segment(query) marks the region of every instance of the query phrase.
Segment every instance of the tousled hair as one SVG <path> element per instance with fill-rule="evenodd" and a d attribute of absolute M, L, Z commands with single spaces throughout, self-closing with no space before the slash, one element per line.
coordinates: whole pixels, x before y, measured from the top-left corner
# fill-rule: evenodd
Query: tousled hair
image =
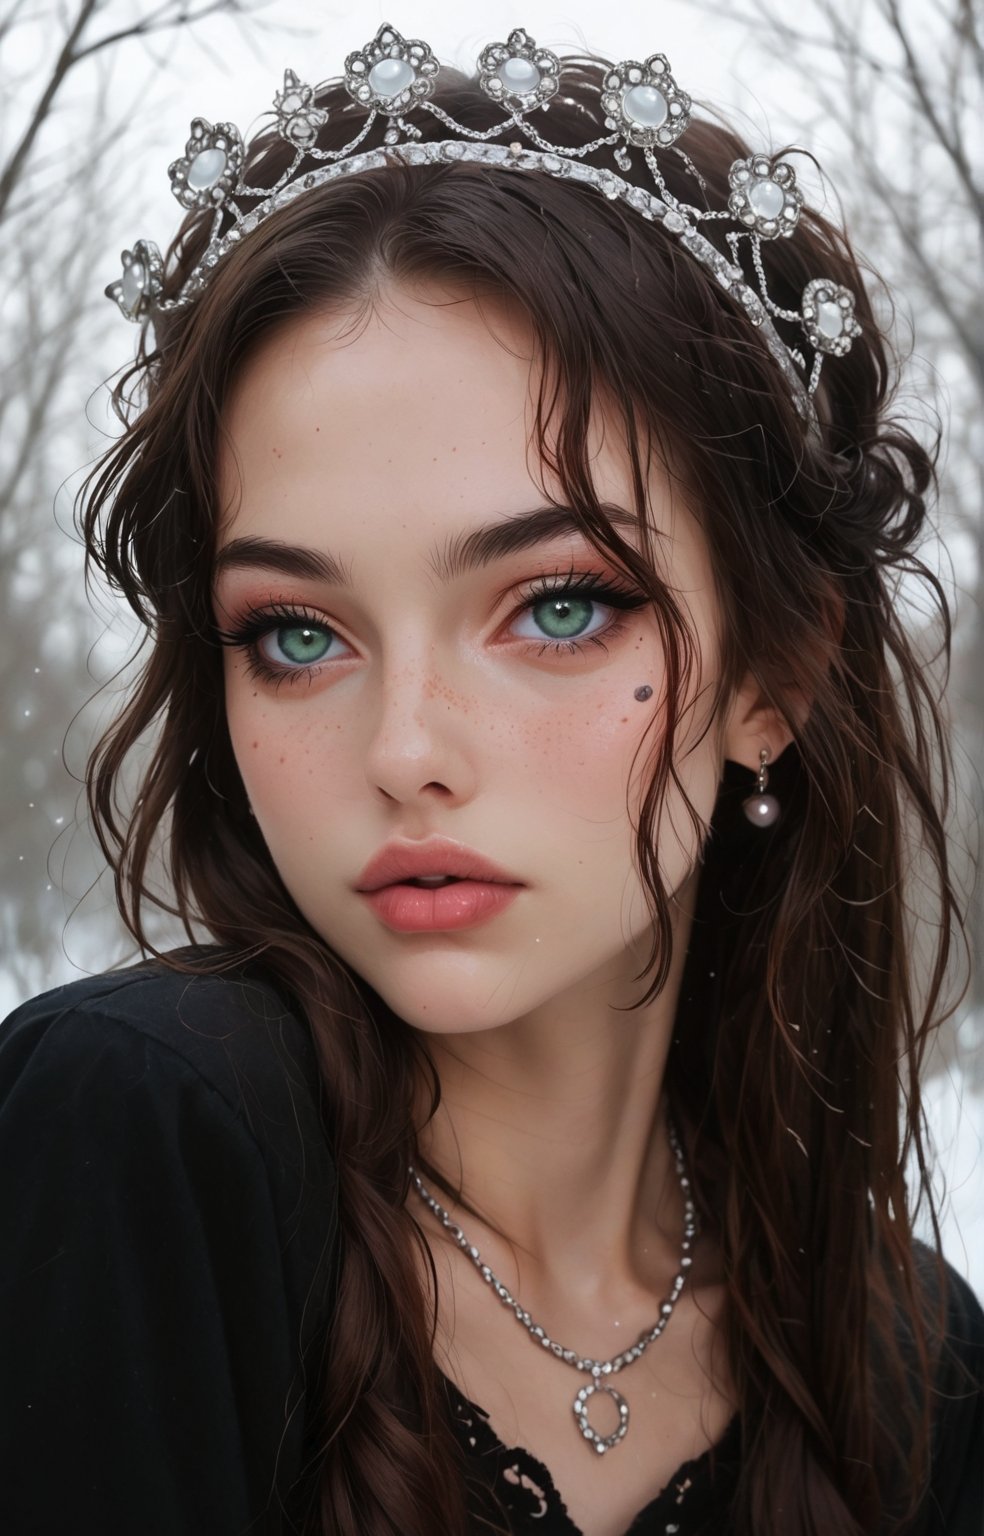
<path fill-rule="evenodd" d="M 419 1085 L 435 1111 L 441 1090 L 424 1046 L 298 912 L 248 811 L 225 720 L 222 663 L 209 597 L 219 508 L 215 472 L 223 404 L 254 349 L 288 319 L 319 312 L 364 314 L 387 285 L 440 283 L 510 303 L 526 316 L 543 366 L 534 441 L 591 542 L 651 596 L 665 648 L 665 693 L 638 824 L 637 855 L 653 913 L 652 981 L 639 1002 L 655 997 L 668 973 L 671 923 L 658 860 L 660 807 L 676 778 L 673 743 L 695 677 L 696 640 L 655 566 L 644 491 L 653 455 L 680 481 L 703 527 L 722 616 L 719 705 L 749 671 L 793 729 L 793 743 L 769 771 L 784 814 L 767 832 L 743 820 L 749 773 L 727 763 L 709 831 L 701 826 L 700 885 L 665 1087 L 685 1140 L 701 1217 L 719 1241 L 728 1298 L 726 1340 L 744 1448 L 733 1526 L 739 1536 L 850 1536 L 901 1529 L 927 1477 L 934 1322 L 922 1301 L 904 1172 L 911 1158 L 926 1183 L 918 1073 L 940 1006 L 958 910 L 947 861 L 948 745 L 941 708 L 896 606 L 899 577 L 920 578 L 933 596 L 948 658 L 951 624 L 942 588 L 917 555 L 935 482 L 932 456 L 890 411 L 895 366 L 846 235 L 815 211 L 764 253 L 773 298 L 795 308 L 807 280 L 822 273 L 853 289 L 864 336 L 824 369 L 819 440 L 806 433 L 785 380 L 742 309 L 664 232 L 589 188 L 539 175 L 461 164 L 393 165 L 312 190 L 270 218 L 224 261 L 195 305 L 164 316 L 114 395 L 127 429 L 86 482 L 81 515 L 88 557 L 149 627 L 149 655 L 129 702 L 92 752 L 88 800 L 129 931 L 152 954 L 144 913 L 151 900 L 217 943 L 201 960 L 164 955 L 165 963 L 214 968 L 258 962 L 284 987 L 312 1030 L 323 1080 L 324 1124 L 339 1174 L 340 1249 L 330 1325 L 310 1395 L 312 1465 L 289 1526 L 309 1536 L 462 1536 L 468 1475 L 446 1419 L 433 1355 L 436 1278 L 420 1228 L 406 1207 L 409 1162 L 448 1188 L 417 1150 Z M 596 499 L 586 452 L 588 415 L 600 397 L 625 427 L 640 547 L 619 536 Z M 917 998 L 905 904 L 916 845 L 937 880 L 936 942 Z M 728 165 L 750 151 L 729 127 L 695 119 L 685 141 L 715 207 L 726 205 Z M 581 144 L 605 66 L 588 56 L 567 62 L 566 98 L 550 105 L 554 141 Z M 434 100 L 459 121 L 483 130 L 502 116 L 472 80 L 445 70 Z M 203 249 L 208 218 L 191 214 L 168 256 L 171 293 Z M 246 181 L 270 185 L 293 151 L 269 134 L 248 152 Z M 335 86 L 319 145 L 339 147 L 354 131 Z M 156 728 L 132 804 L 122 790 L 134 749 Z M 684 202 L 696 195 L 682 164 L 664 156 L 665 181 Z M 156 855 L 164 858 L 171 898 L 153 888 Z M 446 135 L 440 121 L 419 113 L 424 138 Z M 414 1250 L 430 1263 L 431 1293 L 419 1282 Z M 382 144 L 378 121 L 363 147 Z"/>

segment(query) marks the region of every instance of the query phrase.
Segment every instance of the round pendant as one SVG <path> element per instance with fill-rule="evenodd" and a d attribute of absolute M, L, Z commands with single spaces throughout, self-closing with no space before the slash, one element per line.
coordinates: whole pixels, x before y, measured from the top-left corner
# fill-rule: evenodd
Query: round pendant
<path fill-rule="evenodd" d="M 381 97 L 391 97 L 408 88 L 415 78 L 415 72 L 412 66 L 406 59 L 394 58 L 383 58 L 370 69 L 368 78 L 371 88 Z"/>
<path fill-rule="evenodd" d="M 496 72 L 498 77 L 512 94 L 527 94 L 536 90 L 540 83 L 541 73 L 531 61 L 522 57 L 509 57 L 501 63 Z"/>
<path fill-rule="evenodd" d="M 605 1383 L 596 1380 L 581 1388 L 576 1395 L 573 1405 L 573 1410 L 580 1432 L 598 1454 L 603 1454 L 619 1442 L 627 1432 L 629 1413 L 628 1405 L 623 1397 L 613 1388 Z M 587 1404 L 592 1395 L 599 1391 L 605 1393 L 611 1397 L 617 1408 L 619 1416 L 619 1424 L 612 1434 L 602 1437 L 588 1423 Z"/>
<path fill-rule="evenodd" d="M 623 111 L 633 122 L 645 127 L 660 128 L 665 122 L 670 111 L 666 98 L 660 90 L 650 85 L 639 84 L 633 86 L 624 93 L 622 100 Z"/>
<path fill-rule="evenodd" d="M 213 146 L 202 150 L 190 160 L 187 172 L 187 184 L 194 192 L 210 189 L 218 183 L 226 169 L 227 161 L 226 153 L 221 149 Z"/>
<path fill-rule="evenodd" d="M 778 819 L 780 808 L 778 800 L 770 794 L 755 794 L 742 802 L 743 811 L 748 820 L 755 826 L 770 826 Z"/>

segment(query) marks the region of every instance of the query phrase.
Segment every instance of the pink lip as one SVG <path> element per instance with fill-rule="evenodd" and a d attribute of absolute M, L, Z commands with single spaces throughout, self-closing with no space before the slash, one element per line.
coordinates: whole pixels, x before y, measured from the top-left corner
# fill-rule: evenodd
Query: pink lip
<path fill-rule="evenodd" d="M 367 864 L 357 879 L 355 888 L 362 893 L 372 892 L 419 876 L 442 875 L 454 876 L 463 881 L 518 886 L 522 884 L 511 874 L 470 848 L 446 838 L 434 837 L 420 842 L 404 841 L 387 843 Z"/>
<path fill-rule="evenodd" d="M 383 923 L 395 932 L 418 933 L 457 930 L 473 927 L 498 914 L 516 898 L 522 886 L 463 880 L 443 888 L 429 889 L 402 884 L 392 884 L 364 894 L 367 903 Z"/>

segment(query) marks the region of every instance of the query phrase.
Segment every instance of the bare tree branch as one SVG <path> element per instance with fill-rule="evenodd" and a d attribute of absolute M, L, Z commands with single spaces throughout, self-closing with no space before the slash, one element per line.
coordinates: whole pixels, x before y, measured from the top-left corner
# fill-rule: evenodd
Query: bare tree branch
<path fill-rule="evenodd" d="M 82 36 L 91 21 L 107 0 L 81 0 L 42 93 L 33 110 L 23 133 L 0 174 L 0 222 L 2 222 L 12 195 L 24 173 L 37 137 L 51 113 L 55 101 L 71 70 L 83 61 L 132 39 L 148 37 L 166 31 L 192 27 L 208 17 L 222 12 L 243 15 L 246 10 L 241 0 L 204 0 L 198 7 L 188 4 L 188 0 L 165 0 L 147 16 L 82 45 Z"/>
<path fill-rule="evenodd" d="M 74 62 L 78 62 L 108 48 L 114 47 L 131 38 L 143 37 L 185 26 L 192 25 L 211 15 L 222 12 L 241 12 L 240 0 L 210 0 L 197 9 L 187 8 L 182 5 L 176 14 L 167 15 L 172 8 L 169 0 L 158 11 L 156 15 L 95 40 L 77 53 Z"/>
<path fill-rule="evenodd" d="M 19 15 L 26 0 L 12 0 L 6 14 L 0 18 L 0 45 L 22 20 Z"/>
<path fill-rule="evenodd" d="M 751 32 L 793 79 L 808 86 L 808 98 L 844 137 L 845 149 L 836 171 L 856 240 L 873 240 L 883 254 L 882 265 L 904 289 L 917 326 L 923 371 L 916 390 L 921 400 L 948 421 L 948 461 L 943 469 L 941 505 L 949 528 L 960 532 L 959 598 L 954 636 L 954 728 L 965 739 L 967 764 L 984 761 L 984 516 L 982 512 L 984 444 L 984 307 L 980 303 L 981 237 L 984 233 L 984 180 L 976 155 L 981 116 L 979 94 L 984 81 L 982 14 L 977 0 L 919 0 L 918 27 L 913 24 L 914 0 L 802 0 L 791 13 L 784 0 L 746 0 L 737 14 L 719 0 L 691 0 L 702 12 Z M 976 954 L 969 1005 L 984 1005 L 984 880 L 968 888 L 967 929 Z M 971 770 L 964 785 L 967 807 L 955 832 L 968 834 L 984 820 L 984 778 Z"/>
<path fill-rule="evenodd" d="M 50 112 L 54 101 L 75 60 L 75 47 L 90 19 L 97 9 L 101 0 L 82 0 L 68 36 L 60 52 L 40 98 L 17 145 L 0 176 L 0 222 L 9 200 L 26 165 L 37 135 Z"/>
<path fill-rule="evenodd" d="M 898 0 L 880 0 L 905 55 L 906 73 L 926 120 L 932 127 L 938 141 L 950 158 L 980 224 L 984 229 L 984 193 L 977 187 L 960 137 L 952 135 L 943 124 L 934 99 L 921 68 L 899 8 Z"/>
<path fill-rule="evenodd" d="M 759 0 L 751 0 L 754 9 L 741 11 L 716 0 L 700 0 L 698 7 L 700 13 L 734 25 L 735 29 L 743 29 L 756 34 L 765 23 L 774 34 L 776 43 L 781 41 L 782 47 L 773 47 L 778 56 L 786 56 L 794 49 L 807 51 L 812 54 L 842 56 L 843 44 L 839 37 L 808 33 L 790 25 L 786 17 L 773 12 Z M 855 51 L 857 58 L 875 73 L 887 73 L 885 61 L 865 51 L 859 43 Z M 845 25 L 841 17 L 840 26 Z"/>
<path fill-rule="evenodd" d="M 12 641 L 0 649 L 0 696 L 10 729 L 0 736 L 0 843 L 4 876 L 0 894 L 0 943 L 7 977 L 18 976 L 26 991 L 39 990 L 52 970 L 61 968 L 62 892 L 74 879 L 48 872 L 47 860 L 58 825 L 70 824 L 78 783 L 65 771 L 60 750 L 66 723 L 92 690 L 85 639 L 93 633 L 79 551 L 57 520 L 60 491 L 92 449 L 80 395 L 97 385 L 92 362 L 115 319 L 93 280 L 94 266 L 105 255 L 105 230 L 123 207 L 139 202 L 133 136 L 119 131 L 130 96 L 138 88 L 145 103 L 147 83 L 127 80 L 122 103 L 115 59 L 133 37 L 167 61 L 163 40 L 224 11 L 241 20 L 264 0 L 76 0 L 41 11 L 44 0 L 6 0 L 3 29 L 31 20 L 53 42 L 42 86 L 36 75 L 4 82 L 0 192 L 0 291 L 18 296 L 8 315 L 0 378 L 0 604 Z M 89 922 L 92 955 L 114 947 L 111 919 L 97 911 Z M 76 841 L 92 873 L 103 863 L 83 826 Z M 85 92 L 64 89 L 69 76 L 86 82 Z"/>

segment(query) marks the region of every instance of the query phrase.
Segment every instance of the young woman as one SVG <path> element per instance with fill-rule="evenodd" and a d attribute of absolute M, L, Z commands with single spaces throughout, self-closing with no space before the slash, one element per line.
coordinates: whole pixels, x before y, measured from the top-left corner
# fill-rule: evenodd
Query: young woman
<path fill-rule="evenodd" d="M 963 1280 L 912 1235 L 907 1168 L 923 1168 L 918 1077 L 960 923 L 946 853 L 947 746 L 941 709 L 894 606 L 899 574 L 923 576 L 950 631 L 944 596 L 917 556 L 933 477 L 930 458 L 890 409 L 891 359 L 846 235 L 805 204 L 789 157 L 764 157 L 694 112 L 663 60 L 555 59 L 520 31 L 484 54 L 474 79 L 438 69 L 426 45 L 385 29 L 317 93 L 287 73 L 274 127 L 244 149 L 234 128 L 198 120 L 171 182 L 188 215 L 166 261 L 142 241 L 111 292 L 145 328 L 137 365 L 116 392 L 127 428 L 89 484 L 82 517 L 89 557 L 148 626 L 148 657 L 131 699 L 91 756 L 89 802 L 142 963 L 60 988 L 21 1007 L 0 1031 L 2 1529 L 153 1536 L 462 1536 L 466 1533 L 976 1536 L 981 1529 L 984 1314 Z M 909 917 L 936 889 L 935 951 L 915 973 Z M 158 954 L 146 923 L 153 904 L 182 920 L 189 946 Z"/>

